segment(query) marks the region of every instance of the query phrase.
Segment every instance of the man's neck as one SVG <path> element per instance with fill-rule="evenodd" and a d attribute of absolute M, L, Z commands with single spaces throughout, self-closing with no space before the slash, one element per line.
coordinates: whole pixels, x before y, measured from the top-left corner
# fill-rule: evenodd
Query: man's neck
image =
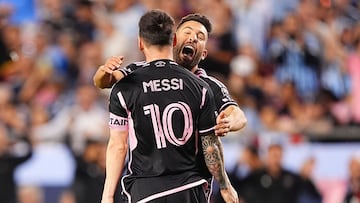
<path fill-rule="evenodd" d="M 172 47 L 170 46 L 150 46 L 144 49 L 144 53 L 146 60 L 146 62 L 149 62 L 161 59 L 166 59 L 173 60 L 173 54 Z"/>

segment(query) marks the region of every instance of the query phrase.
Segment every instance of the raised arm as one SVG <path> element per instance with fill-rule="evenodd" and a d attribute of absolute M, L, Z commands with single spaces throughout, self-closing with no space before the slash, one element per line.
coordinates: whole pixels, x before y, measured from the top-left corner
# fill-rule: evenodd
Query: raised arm
<path fill-rule="evenodd" d="M 123 62 L 123 57 L 121 56 L 114 56 L 110 58 L 109 58 L 104 65 L 100 66 L 93 77 L 94 85 L 99 88 L 103 89 L 106 88 L 110 88 L 118 81 L 122 79 L 128 75 L 133 73 L 136 69 L 143 67 L 146 63 L 143 61 L 135 62 L 130 64 L 125 67 L 120 68 Z"/>
<path fill-rule="evenodd" d="M 210 172 L 218 183 L 220 187 L 220 191 L 222 196 L 226 203 L 235 203 L 239 202 L 238 195 L 232 186 L 230 181 L 227 175 L 225 170 L 222 150 L 222 145 L 218 137 L 213 134 L 210 135 L 200 137 L 201 139 L 205 161 L 205 162 Z"/>
<path fill-rule="evenodd" d="M 118 70 L 121 65 L 122 65 L 124 58 L 123 56 L 113 56 L 107 60 L 105 64 L 100 66 L 93 77 L 93 81 L 95 86 L 102 89 L 113 87 L 111 86 L 119 80 L 126 76 L 122 73 L 122 72 Z"/>
<path fill-rule="evenodd" d="M 114 194 L 120 178 L 123 169 L 128 148 L 127 139 L 128 141 L 128 131 L 121 131 L 114 129 L 110 129 L 110 137 L 107 148 L 106 157 L 106 178 L 105 180 L 101 203 L 114 203 Z"/>

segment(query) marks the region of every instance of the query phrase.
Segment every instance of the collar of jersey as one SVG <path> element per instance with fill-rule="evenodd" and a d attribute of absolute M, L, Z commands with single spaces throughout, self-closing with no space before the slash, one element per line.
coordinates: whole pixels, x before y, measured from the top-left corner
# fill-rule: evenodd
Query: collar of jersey
<path fill-rule="evenodd" d="M 166 65 L 167 64 L 177 65 L 177 63 L 172 60 L 168 59 L 158 59 L 153 61 L 147 62 L 147 64 L 152 65 L 154 65 L 156 67 L 162 67 Z"/>

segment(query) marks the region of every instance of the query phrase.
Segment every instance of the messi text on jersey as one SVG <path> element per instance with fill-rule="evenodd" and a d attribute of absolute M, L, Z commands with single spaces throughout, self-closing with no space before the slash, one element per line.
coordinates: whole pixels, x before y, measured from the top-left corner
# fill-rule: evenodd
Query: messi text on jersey
<path fill-rule="evenodd" d="M 147 93 L 148 91 L 153 92 L 165 91 L 174 90 L 183 90 L 183 79 L 175 78 L 171 78 L 173 79 L 161 79 L 151 80 L 147 82 L 143 82 L 143 89 L 144 93 Z"/>

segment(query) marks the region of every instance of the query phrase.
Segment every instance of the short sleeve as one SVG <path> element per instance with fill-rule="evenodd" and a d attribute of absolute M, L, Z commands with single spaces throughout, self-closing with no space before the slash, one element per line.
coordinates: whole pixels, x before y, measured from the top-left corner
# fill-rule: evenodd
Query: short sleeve
<path fill-rule="evenodd" d="M 109 120 L 109 126 L 111 129 L 124 130 L 128 130 L 128 114 L 125 100 L 121 92 L 119 91 L 115 91 L 116 88 L 113 88 L 110 95 L 109 106 L 109 113 L 110 111 Z"/>
<path fill-rule="evenodd" d="M 238 105 L 231 96 L 226 86 L 222 83 L 214 78 L 209 78 L 207 81 L 207 82 L 210 86 L 211 90 L 213 91 L 216 108 L 217 111 L 220 112 L 230 105 L 233 105 L 238 106 Z"/>

